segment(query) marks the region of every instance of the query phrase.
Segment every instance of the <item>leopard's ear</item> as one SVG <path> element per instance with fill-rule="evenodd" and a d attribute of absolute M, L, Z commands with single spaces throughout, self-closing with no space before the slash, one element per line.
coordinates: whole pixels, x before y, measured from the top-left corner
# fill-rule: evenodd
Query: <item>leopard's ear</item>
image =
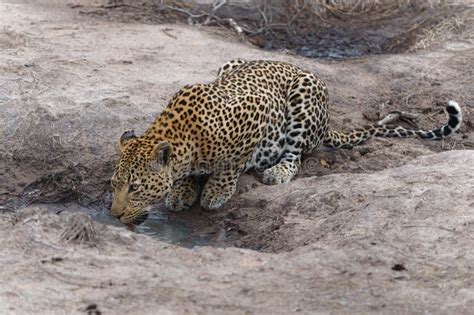
<path fill-rule="evenodd" d="M 122 151 L 126 143 L 132 139 L 137 138 L 135 134 L 134 130 L 128 130 L 124 132 L 120 138 L 120 139 L 119 143 L 121 151 Z"/>
<path fill-rule="evenodd" d="M 168 165 L 172 151 L 172 145 L 166 142 L 160 142 L 160 143 L 156 145 L 152 152 L 151 159 L 151 163 L 154 168 L 157 168 L 162 167 Z"/>

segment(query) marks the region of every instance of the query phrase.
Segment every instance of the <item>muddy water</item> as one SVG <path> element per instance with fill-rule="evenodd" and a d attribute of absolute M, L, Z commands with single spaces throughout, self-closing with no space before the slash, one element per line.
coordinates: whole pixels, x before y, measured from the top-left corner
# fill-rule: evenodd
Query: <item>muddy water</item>
<path fill-rule="evenodd" d="M 209 245 L 210 239 L 208 235 L 197 235 L 192 233 L 193 228 L 184 223 L 171 220 L 166 214 L 162 213 L 152 212 L 144 223 L 137 227 L 136 232 L 140 234 L 144 234 L 156 239 L 173 244 L 189 248 L 197 246 Z M 117 227 L 126 228 L 120 221 L 110 215 L 106 209 L 95 209 L 87 208 L 75 203 L 69 203 L 65 204 L 41 204 L 42 207 L 46 207 L 50 212 L 58 213 L 66 211 L 69 212 L 80 212 L 85 213 L 91 217 L 96 222 Z"/>

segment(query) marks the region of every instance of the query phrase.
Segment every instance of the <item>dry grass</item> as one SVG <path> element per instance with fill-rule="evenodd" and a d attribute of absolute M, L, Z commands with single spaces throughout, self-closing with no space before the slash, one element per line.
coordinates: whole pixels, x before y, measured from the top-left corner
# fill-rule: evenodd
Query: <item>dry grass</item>
<path fill-rule="evenodd" d="M 411 0 L 345 0 L 313 1 L 305 0 L 304 2 L 313 8 L 314 11 L 324 15 L 332 14 L 332 15 L 343 18 L 364 15 L 369 13 L 379 18 L 392 14 L 401 9 L 406 9 L 410 7 L 415 7 L 419 8 L 424 7 L 433 7 L 440 4 L 440 0 L 417 1 Z"/>
<path fill-rule="evenodd" d="M 415 44 L 408 50 L 412 51 L 424 49 L 433 44 L 445 41 L 454 38 L 458 37 L 467 38 L 474 38 L 474 31 L 466 27 L 474 23 L 474 19 L 466 14 L 463 15 L 459 15 L 449 18 L 444 19 L 440 23 L 436 24 L 431 27 L 422 30 L 422 32 L 418 35 Z"/>
<path fill-rule="evenodd" d="M 70 214 L 61 234 L 61 240 L 68 242 L 76 242 L 82 244 L 86 243 L 93 244 L 97 243 L 97 234 L 92 221 L 90 217 L 83 213 Z"/>
<path fill-rule="evenodd" d="M 114 0 L 93 10 L 81 13 L 92 13 L 125 20 L 138 20 L 154 23 L 186 22 L 191 25 L 222 26 L 231 29 L 243 40 L 247 39 L 252 43 L 262 48 L 292 50 L 298 53 L 300 48 L 309 48 L 310 52 L 304 56 L 326 58 L 341 49 L 341 56 L 354 57 L 370 53 L 397 53 L 422 49 L 434 43 L 458 36 L 464 32 L 467 22 L 472 24 L 472 20 L 466 19 L 467 14 L 457 15 L 467 5 L 461 1 L 456 2 L 445 0 L 303 0 L 290 1 L 286 0 L 255 0 L 248 2 L 238 2 L 227 0 L 216 0 L 209 4 L 196 4 L 181 0 Z M 383 28 L 399 30 L 396 35 L 383 32 Z M 324 47 L 328 44 L 336 47 Z"/>

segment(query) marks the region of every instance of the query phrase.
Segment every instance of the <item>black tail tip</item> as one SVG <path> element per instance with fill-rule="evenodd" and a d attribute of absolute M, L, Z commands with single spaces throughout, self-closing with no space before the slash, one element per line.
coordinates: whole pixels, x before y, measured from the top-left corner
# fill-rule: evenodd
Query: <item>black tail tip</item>
<path fill-rule="evenodd" d="M 448 103 L 448 105 L 446 108 L 447 111 L 449 115 L 458 115 L 461 113 L 461 109 L 459 105 L 456 101 L 452 100 L 451 99 Z"/>

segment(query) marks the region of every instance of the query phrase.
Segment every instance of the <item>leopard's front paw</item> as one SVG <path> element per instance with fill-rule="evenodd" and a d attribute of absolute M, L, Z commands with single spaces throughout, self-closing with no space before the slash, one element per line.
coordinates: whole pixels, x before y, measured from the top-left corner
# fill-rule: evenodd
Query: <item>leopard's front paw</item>
<path fill-rule="evenodd" d="M 206 210 L 210 211 L 215 210 L 223 206 L 223 204 L 230 198 L 226 198 L 223 196 L 214 196 L 212 197 L 203 195 L 201 198 L 201 206 Z"/>
<path fill-rule="evenodd" d="M 171 194 L 167 194 L 169 195 L 165 198 L 165 204 L 167 209 L 173 212 L 179 212 L 190 208 L 194 203 L 197 198 L 197 195 L 195 199 L 191 198 L 177 198 Z"/>
<path fill-rule="evenodd" d="M 188 209 L 195 203 L 198 197 L 199 193 L 199 187 L 193 179 L 187 179 L 176 184 L 167 195 L 165 199 L 165 205 L 170 211 L 177 212 Z"/>
<path fill-rule="evenodd" d="M 214 210 L 219 208 L 224 205 L 227 201 L 231 199 L 236 190 L 237 183 L 240 173 L 234 173 L 224 172 L 222 173 L 214 174 L 209 178 L 204 187 L 201 196 L 201 206 L 206 210 Z"/>
<path fill-rule="evenodd" d="M 267 185 L 274 185 L 286 183 L 289 183 L 294 176 L 296 175 L 298 167 L 292 163 L 284 162 L 286 163 L 281 163 L 274 166 L 268 169 L 263 172 L 262 182 Z"/>

